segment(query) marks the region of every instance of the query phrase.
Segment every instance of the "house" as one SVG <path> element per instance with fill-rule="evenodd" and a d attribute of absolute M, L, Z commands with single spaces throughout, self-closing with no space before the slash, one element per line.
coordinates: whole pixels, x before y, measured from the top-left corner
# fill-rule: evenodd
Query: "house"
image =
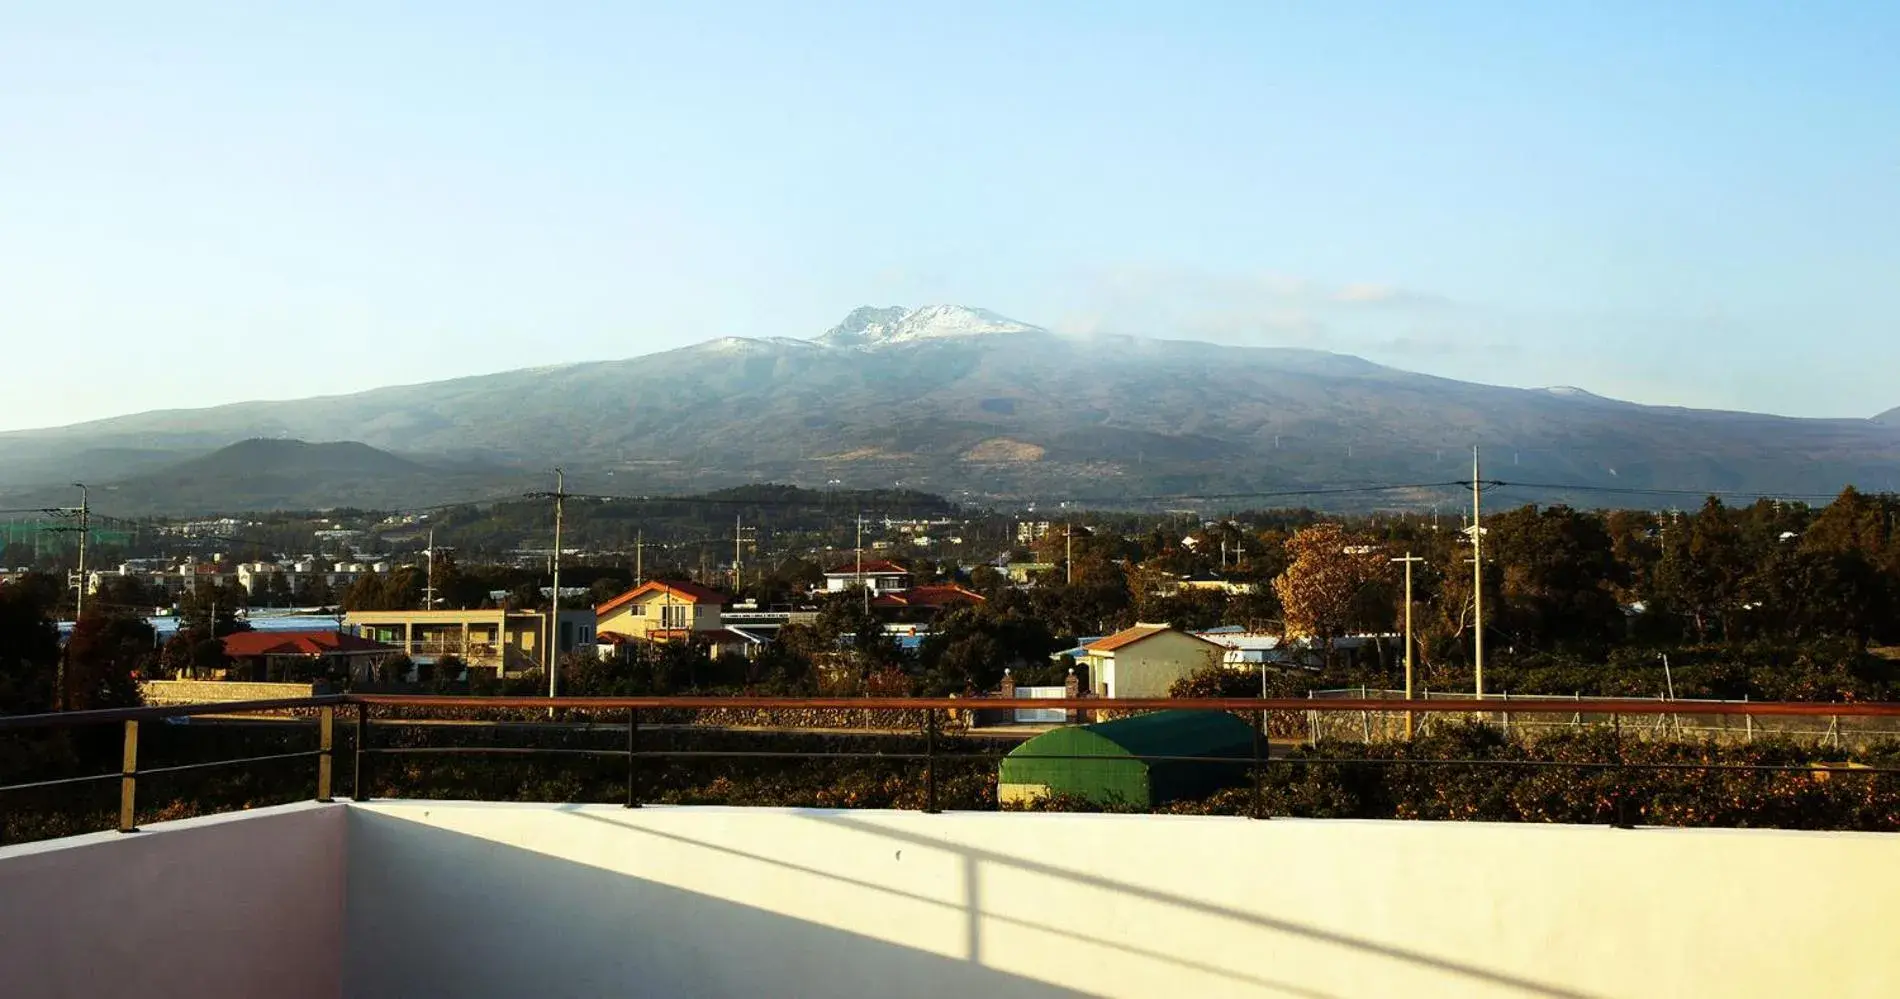
<path fill-rule="evenodd" d="M 1030 584 L 1039 576 L 1057 571 L 1060 567 L 1056 562 L 1006 562 L 997 568 L 1014 584 L 1021 585 Z"/>
<path fill-rule="evenodd" d="M 652 580 L 628 590 L 595 608 L 595 631 L 602 636 L 615 636 L 614 640 L 629 639 L 658 641 L 691 639 L 718 640 L 726 630 L 721 613 L 728 600 L 724 593 L 693 582 Z"/>
<path fill-rule="evenodd" d="M 1238 581 L 1219 574 L 1210 572 L 1193 574 L 1173 580 L 1161 587 L 1161 592 L 1169 594 L 1177 594 L 1188 591 L 1217 592 L 1229 595 L 1250 595 L 1257 592 L 1258 587 L 1256 583 L 1249 581 Z"/>
<path fill-rule="evenodd" d="M 870 590 L 872 595 L 901 591 L 910 588 L 910 572 L 902 566 L 888 560 L 864 560 L 860 562 L 852 562 L 824 573 L 825 582 L 824 591 L 830 593 L 842 592 L 860 585 Z"/>
<path fill-rule="evenodd" d="M 221 640 L 224 653 L 232 662 L 226 673 L 226 679 L 257 682 L 309 680 L 331 676 L 371 677 L 377 664 L 401 651 L 396 646 L 335 630 L 310 630 L 306 631 L 243 631 L 224 636 Z"/>
<path fill-rule="evenodd" d="M 985 598 L 980 594 L 954 584 L 917 586 L 903 591 L 882 593 L 872 599 L 871 608 L 886 618 L 906 620 L 927 620 L 956 607 L 977 605 L 985 602 Z"/>
<path fill-rule="evenodd" d="M 543 667 L 547 649 L 548 613 L 540 611 L 509 611 L 501 609 L 354 611 L 345 615 L 345 625 L 358 636 L 392 644 L 419 661 L 431 661 L 438 656 L 455 655 L 471 667 L 496 670 L 499 675 L 508 676 Z M 559 654 L 595 642 L 595 610 L 584 607 L 559 611 Z"/>
<path fill-rule="evenodd" d="M 1167 624 L 1139 624 L 1082 646 L 1081 662 L 1087 665 L 1091 692 L 1096 696 L 1112 698 L 1156 698 L 1168 696 L 1171 685 L 1177 680 L 1204 668 L 1220 663 L 1225 649 L 1201 637 L 1177 630 Z"/>

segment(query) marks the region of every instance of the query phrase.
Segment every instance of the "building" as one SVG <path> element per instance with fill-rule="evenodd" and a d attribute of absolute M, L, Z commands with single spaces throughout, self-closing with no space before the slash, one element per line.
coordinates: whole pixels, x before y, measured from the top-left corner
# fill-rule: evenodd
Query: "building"
<path fill-rule="evenodd" d="M 902 566 L 888 560 L 865 560 L 860 563 L 853 562 L 825 572 L 824 592 L 835 593 L 846 591 L 860 585 L 870 590 L 873 595 L 900 591 L 910 588 L 910 572 Z"/>
<path fill-rule="evenodd" d="M 1252 595 L 1258 591 L 1258 584 L 1251 581 L 1234 580 L 1217 573 L 1199 573 L 1166 581 L 1158 587 L 1158 592 L 1170 595 L 1186 592 L 1214 592 L 1230 595 Z"/>
<path fill-rule="evenodd" d="M 226 673 L 226 679 L 258 682 L 307 680 L 333 676 L 349 676 L 364 680 L 373 676 L 376 665 L 402 650 L 393 645 L 334 630 L 280 631 L 253 631 L 232 633 L 221 639 L 225 654 L 232 662 Z"/>
<path fill-rule="evenodd" d="M 1024 547 L 1032 546 L 1048 534 L 1052 528 L 1051 522 L 1044 520 L 1040 521 L 1018 521 L 1015 526 L 1015 533 L 1017 544 Z"/>
<path fill-rule="evenodd" d="M 957 607 L 978 605 L 985 602 L 985 598 L 980 594 L 955 584 L 940 584 L 913 587 L 902 591 L 880 593 L 871 600 L 872 609 L 888 619 L 910 621 L 928 620 Z"/>
<path fill-rule="evenodd" d="M 999 767 L 998 800 L 1004 804 L 1030 801 L 1053 795 L 1090 801 L 1096 805 L 1149 807 L 1175 799 L 1202 795 L 1245 779 L 1244 763 L 1231 766 L 1174 760 L 1150 760 L 1145 757 L 1228 757 L 1240 762 L 1249 758 L 1254 748 L 1254 730 L 1246 721 L 1226 712 L 1162 711 L 1093 724 L 1057 728 L 1024 742 L 1006 756 Z"/>
<path fill-rule="evenodd" d="M 418 661 L 431 661 L 444 655 L 456 655 L 472 668 L 492 669 L 506 676 L 544 667 L 548 615 L 544 611 L 472 610 L 426 610 L 358 611 L 345 614 L 345 626 L 358 636 L 392 644 Z M 561 610 L 559 654 L 595 643 L 595 611 L 583 608 Z"/>
<path fill-rule="evenodd" d="M 594 608 L 597 635 L 644 640 L 676 640 L 717 637 L 726 630 L 720 615 L 728 600 L 724 593 L 693 582 L 651 580 L 629 590 Z"/>
<path fill-rule="evenodd" d="M 1112 698 L 1156 698 L 1168 696 L 1171 685 L 1177 680 L 1207 667 L 1219 664 L 1225 649 L 1201 637 L 1177 630 L 1165 624 L 1138 624 L 1132 627 L 1082 646 L 1081 662 L 1087 665 L 1091 692 L 1097 696 Z"/>

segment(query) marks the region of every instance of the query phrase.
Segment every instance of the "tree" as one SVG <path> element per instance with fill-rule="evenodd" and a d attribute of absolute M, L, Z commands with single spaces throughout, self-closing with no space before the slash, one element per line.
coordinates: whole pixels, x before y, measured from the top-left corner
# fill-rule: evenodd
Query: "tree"
<path fill-rule="evenodd" d="M 201 582 L 181 596 L 177 606 L 182 630 L 187 630 L 198 633 L 198 639 L 219 638 L 229 634 L 248 629 L 247 625 L 237 619 L 237 612 L 248 605 L 248 596 L 242 588 L 235 585 L 205 583 Z"/>
<path fill-rule="evenodd" d="M 158 657 L 152 628 L 143 618 L 118 608 L 103 608 L 96 611 L 89 605 L 87 614 L 76 623 L 67 645 L 62 702 L 65 710 L 86 710 L 135 706 L 141 702 L 137 684 L 140 677 L 149 674 Z"/>
<path fill-rule="evenodd" d="M 919 651 L 919 662 L 925 674 L 925 693 L 935 695 L 993 690 L 1001 682 L 1004 669 L 1044 663 L 1059 646 L 1042 619 L 1018 613 L 1000 613 L 986 606 L 962 607 L 943 616 Z"/>
<path fill-rule="evenodd" d="M 51 605 L 34 589 L 14 583 L 0 584 L 0 714 L 42 713 L 53 709 L 55 676 L 60 652 L 58 631 L 51 614 Z"/>
<path fill-rule="evenodd" d="M 1699 643 L 1719 629 L 1724 639 L 1729 638 L 1733 614 L 1740 609 L 1742 592 L 1749 562 L 1740 533 L 1725 506 L 1712 496 L 1695 515 L 1674 517 L 1660 531 L 1660 554 L 1655 573 L 1655 595 L 1669 608 L 1683 617 Z"/>
<path fill-rule="evenodd" d="M 1355 601 L 1364 587 L 1384 577 L 1390 570 L 1385 556 L 1352 539 L 1339 524 L 1325 523 L 1298 530 L 1286 543 L 1288 566 L 1274 581 L 1273 588 L 1284 610 L 1287 636 L 1319 638 L 1330 663 L 1334 639 L 1345 633 Z"/>
<path fill-rule="evenodd" d="M 1532 649 L 1566 648 L 1601 652 L 1619 635 L 1624 620 L 1613 590 L 1627 579 L 1602 520 L 1560 505 L 1541 509 L 1529 506 L 1494 517 L 1490 522 L 1489 554 L 1501 571 L 1501 604 L 1491 627 L 1504 633 L 1512 645 Z"/>
<path fill-rule="evenodd" d="M 423 573 L 413 567 L 402 567 L 390 573 L 370 573 L 360 576 L 343 595 L 341 602 L 342 608 L 351 611 L 406 610 L 420 607 L 423 600 Z"/>
<path fill-rule="evenodd" d="M 861 678 L 877 670 L 902 665 L 903 656 L 895 641 L 885 632 L 882 621 L 865 607 L 862 592 L 853 588 L 827 600 L 821 610 L 816 625 L 817 635 L 835 649 L 842 649 L 847 655 L 857 675 Z"/>

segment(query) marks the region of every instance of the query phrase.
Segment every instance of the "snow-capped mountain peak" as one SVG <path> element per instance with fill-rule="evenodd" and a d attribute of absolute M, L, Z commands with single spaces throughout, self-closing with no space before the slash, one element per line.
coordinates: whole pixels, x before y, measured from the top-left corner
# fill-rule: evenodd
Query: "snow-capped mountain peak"
<path fill-rule="evenodd" d="M 818 338 L 820 342 L 835 346 L 869 347 L 936 339 L 1022 333 L 1045 332 L 1042 328 L 1019 322 L 986 310 L 954 305 L 932 305 L 915 309 L 862 307 L 849 314 L 844 321 Z"/>

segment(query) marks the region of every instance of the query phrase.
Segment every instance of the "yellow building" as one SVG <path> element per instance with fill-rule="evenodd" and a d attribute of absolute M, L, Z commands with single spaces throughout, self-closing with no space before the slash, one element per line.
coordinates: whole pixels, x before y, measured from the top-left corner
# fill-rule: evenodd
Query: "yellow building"
<path fill-rule="evenodd" d="M 1170 686 L 1177 680 L 1209 666 L 1219 665 L 1224 650 L 1221 646 L 1163 624 L 1138 624 L 1083 646 L 1082 660 L 1087 666 L 1091 692 L 1096 696 L 1111 698 L 1159 698 L 1168 696 Z"/>
<path fill-rule="evenodd" d="M 412 657 L 427 658 L 455 655 L 471 667 L 496 669 L 503 676 L 541 668 L 546 654 L 547 613 L 540 611 L 510 611 L 499 609 L 470 610 L 349 611 L 344 624 L 357 636 L 394 645 Z M 594 612 L 588 608 L 560 611 L 561 654 L 595 641 Z"/>
<path fill-rule="evenodd" d="M 652 580 L 633 588 L 594 608 L 595 630 L 598 635 L 657 641 L 699 638 L 717 640 L 726 632 L 720 615 L 728 598 L 718 591 L 690 582 Z"/>

